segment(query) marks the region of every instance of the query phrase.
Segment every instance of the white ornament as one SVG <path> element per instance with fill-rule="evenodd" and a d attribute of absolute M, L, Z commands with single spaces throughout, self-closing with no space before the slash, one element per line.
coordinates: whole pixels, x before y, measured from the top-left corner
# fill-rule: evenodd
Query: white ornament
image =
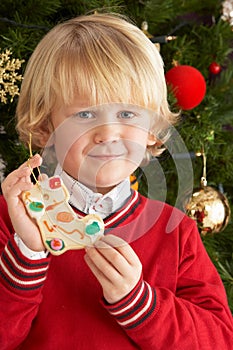
<path fill-rule="evenodd" d="M 233 25 L 233 0 L 225 0 L 224 2 L 223 0 L 222 7 L 223 5 L 222 14 L 222 19 L 229 22 L 232 27 Z"/>

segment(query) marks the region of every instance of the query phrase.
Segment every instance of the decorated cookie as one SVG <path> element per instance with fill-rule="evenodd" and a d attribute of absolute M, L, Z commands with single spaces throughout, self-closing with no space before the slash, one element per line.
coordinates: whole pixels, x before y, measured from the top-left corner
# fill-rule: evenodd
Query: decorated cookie
<path fill-rule="evenodd" d="M 92 244 L 104 234 L 104 222 L 98 215 L 92 214 L 88 215 L 83 218 L 78 218 L 76 214 L 68 203 L 69 198 L 69 194 L 59 175 L 37 182 L 30 191 L 24 191 L 22 198 L 29 215 L 36 220 L 40 230 L 43 241 L 47 249 L 54 255 L 59 255 L 70 249 L 81 249 Z"/>

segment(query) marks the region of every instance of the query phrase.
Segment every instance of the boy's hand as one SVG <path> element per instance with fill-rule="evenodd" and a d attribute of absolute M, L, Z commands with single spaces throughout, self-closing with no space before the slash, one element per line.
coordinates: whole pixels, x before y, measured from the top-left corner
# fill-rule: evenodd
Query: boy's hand
<path fill-rule="evenodd" d="M 86 250 L 85 261 L 103 288 L 103 293 L 104 297 L 108 303 L 112 304 L 120 300 L 130 293 L 132 289 L 136 286 L 140 278 L 142 270 L 142 266 L 138 257 L 130 245 L 120 238 L 113 235 L 106 235 L 95 243 L 94 247 L 88 247 Z"/>
<path fill-rule="evenodd" d="M 14 230 L 23 241 L 27 247 L 35 251 L 40 251 L 45 250 L 38 227 L 34 221 L 27 215 L 26 209 L 21 199 L 21 195 L 23 191 L 29 190 L 32 188 L 33 184 L 30 177 L 31 171 L 28 166 L 28 162 L 25 162 L 17 169 L 8 175 L 2 183 L 2 191 L 5 198 L 8 206 L 8 210 Z M 41 165 L 42 158 L 37 154 L 29 160 L 30 166 L 31 168 L 35 168 Z"/>

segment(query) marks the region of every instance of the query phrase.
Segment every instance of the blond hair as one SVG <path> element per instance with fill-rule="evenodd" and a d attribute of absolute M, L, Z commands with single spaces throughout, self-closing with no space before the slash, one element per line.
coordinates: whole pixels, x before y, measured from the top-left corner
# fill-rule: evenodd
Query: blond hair
<path fill-rule="evenodd" d="M 174 124 L 176 117 L 169 109 L 167 98 L 167 92 L 162 59 L 157 49 L 140 29 L 123 17 L 115 14 L 94 14 L 86 16 L 81 16 L 59 24 L 46 34 L 34 51 L 28 63 L 25 73 L 17 108 L 17 128 L 21 140 L 27 143 L 31 132 L 34 148 L 44 147 L 45 139 L 53 132 L 50 116 L 52 110 L 59 103 L 69 104 L 75 96 L 87 97 L 91 105 L 95 105 L 112 102 L 119 102 L 139 105 L 154 111 L 159 119 L 161 124 L 160 131 L 167 129 L 168 124 Z M 157 154 L 155 150 L 151 149 L 152 153 Z M 168 134 L 164 134 L 162 138 L 166 138 Z"/>

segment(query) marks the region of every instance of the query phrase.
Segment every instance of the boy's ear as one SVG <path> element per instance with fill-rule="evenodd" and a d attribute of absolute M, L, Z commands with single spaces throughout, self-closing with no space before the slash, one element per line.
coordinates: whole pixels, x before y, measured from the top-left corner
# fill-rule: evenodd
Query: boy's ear
<path fill-rule="evenodd" d="M 44 148 L 45 146 L 48 147 L 52 146 L 54 143 L 54 138 L 53 127 L 51 123 L 48 123 L 46 120 L 46 123 L 42 124 L 39 131 L 40 135 L 39 142 L 40 140 L 40 147 Z"/>
<path fill-rule="evenodd" d="M 47 132 L 41 132 L 39 136 L 38 134 L 37 141 L 37 145 L 41 148 L 52 146 L 54 142 L 53 141 L 53 137 Z"/>
<path fill-rule="evenodd" d="M 148 133 L 147 146 L 152 146 L 156 144 L 157 142 L 157 138 L 152 133 Z"/>

